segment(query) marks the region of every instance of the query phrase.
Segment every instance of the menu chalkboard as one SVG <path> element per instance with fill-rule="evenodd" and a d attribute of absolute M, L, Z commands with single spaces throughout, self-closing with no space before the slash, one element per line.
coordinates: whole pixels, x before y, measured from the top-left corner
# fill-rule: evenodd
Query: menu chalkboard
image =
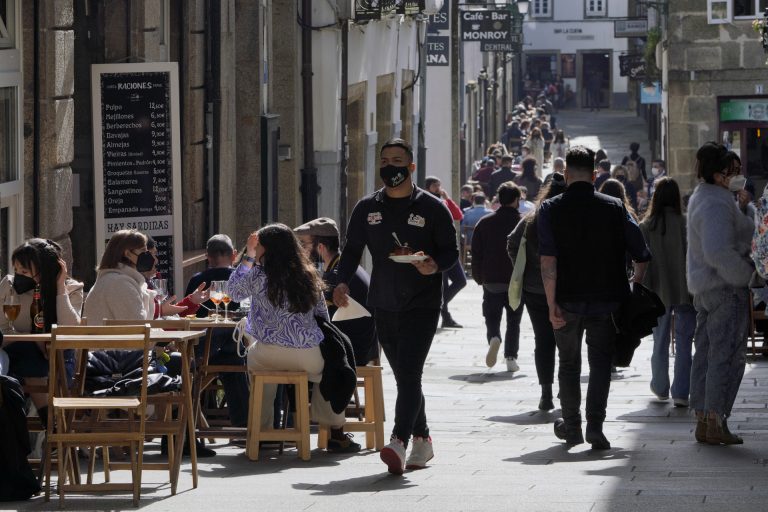
<path fill-rule="evenodd" d="M 178 127 L 178 88 L 175 63 L 149 63 L 94 66 L 93 77 L 94 101 L 94 144 L 96 159 L 97 232 L 104 237 L 104 244 L 97 244 L 100 253 L 113 233 L 123 229 L 136 229 L 155 238 L 158 251 L 158 272 L 168 280 L 169 290 L 182 290 L 184 285 L 174 286 L 181 276 L 180 212 L 178 205 L 181 185 L 178 174 Z"/>

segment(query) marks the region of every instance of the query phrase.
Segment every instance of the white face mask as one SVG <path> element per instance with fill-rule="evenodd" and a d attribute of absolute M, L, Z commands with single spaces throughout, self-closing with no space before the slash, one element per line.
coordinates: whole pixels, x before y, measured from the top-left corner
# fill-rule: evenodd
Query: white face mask
<path fill-rule="evenodd" d="M 653 167 L 652 169 L 652 173 L 654 177 L 655 177 L 659 176 L 662 172 L 662 170 L 661 168 Z"/>
<path fill-rule="evenodd" d="M 741 175 L 736 175 L 730 179 L 728 185 L 728 189 L 732 192 L 737 192 L 741 190 L 745 187 L 747 180 L 745 176 Z"/>

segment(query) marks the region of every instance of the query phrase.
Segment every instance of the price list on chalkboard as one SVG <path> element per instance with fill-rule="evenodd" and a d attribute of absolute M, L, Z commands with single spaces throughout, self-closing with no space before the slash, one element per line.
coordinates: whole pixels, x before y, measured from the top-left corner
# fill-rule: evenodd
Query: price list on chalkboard
<path fill-rule="evenodd" d="M 158 272 L 169 281 L 169 289 L 173 290 L 174 235 L 172 138 L 171 121 L 171 92 L 169 72 L 147 72 L 121 73 L 100 73 L 101 112 L 101 142 L 103 185 L 104 239 L 109 239 L 117 230 L 136 229 L 152 237 L 157 242 L 158 256 Z"/>

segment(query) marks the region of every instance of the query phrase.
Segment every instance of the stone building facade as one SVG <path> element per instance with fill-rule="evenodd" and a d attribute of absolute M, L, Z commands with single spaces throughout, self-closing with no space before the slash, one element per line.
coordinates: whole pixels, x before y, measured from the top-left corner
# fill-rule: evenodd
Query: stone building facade
<path fill-rule="evenodd" d="M 681 180 L 681 188 L 685 191 L 693 188 L 696 182 L 695 169 L 695 152 L 702 144 L 711 140 L 724 142 L 741 157 L 744 170 L 760 191 L 768 180 L 768 117 L 766 110 L 768 99 L 764 88 L 768 86 L 768 72 L 765 55 L 751 26 L 753 20 L 760 15 L 760 2 L 726 0 L 720 1 L 676 0 L 670 3 L 662 44 L 663 79 L 662 98 L 662 129 L 668 168 L 673 176 Z M 716 16 L 718 8 L 723 8 L 723 17 Z M 708 15 L 707 2 L 714 8 Z"/>
<path fill-rule="evenodd" d="M 64 246 L 72 275 L 90 285 L 95 278 L 96 257 L 93 136 L 91 102 L 91 65 L 165 61 L 178 62 L 180 95 L 183 238 L 186 275 L 201 268 L 206 239 L 220 231 L 242 244 L 249 233 L 270 220 L 295 225 L 302 220 L 300 192 L 304 132 L 301 63 L 301 2 L 290 0 L 54 0 L 39 2 L 9 0 L 0 7 L 0 100 L 0 208 L 0 272 L 8 272 L 10 251 L 26 238 L 40 235 Z M 318 77 L 313 94 L 315 157 L 320 178 L 319 214 L 339 215 L 340 158 L 344 145 L 339 124 L 339 99 L 348 96 L 351 110 L 349 141 L 360 143 L 350 148 L 350 203 L 375 188 L 376 149 L 382 138 L 405 134 L 415 142 L 413 123 L 418 121 L 419 105 L 411 81 L 418 68 L 419 40 L 414 19 L 390 16 L 350 30 L 350 88 L 345 95 L 339 90 L 340 56 L 338 13 L 345 2 L 311 2 L 317 30 L 312 30 L 313 59 L 311 72 Z"/>

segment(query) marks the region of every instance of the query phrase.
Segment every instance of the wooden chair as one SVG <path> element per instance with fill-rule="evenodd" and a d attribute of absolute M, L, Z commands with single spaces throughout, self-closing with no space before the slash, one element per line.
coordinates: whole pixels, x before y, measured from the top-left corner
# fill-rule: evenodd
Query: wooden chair
<path fill-rule="evenodd" d="M 366 448 L 380 450 L 385 446 L 384 423 L 384 403 L 382 377 L 382 366 L 361 366 L 356 368 L 358 379 L 358 386 L 364 389 L 365 402 L 362 406 L 364 411 L 363 418 L 359 421 L 348 421 L 344 426 L 344 430 L 348 432 L 366 432 Z M 318 447 L 323 449 L 327 448 L 330 429 L 328 425 L 320 425 L 318 433 Z"/>
<path fill-rule="evenodd" d="M 301 460 L 310 461 L 310 440 L 308 382 L 307 373 L 302 371 L 276 371 L 250 371 L 251 383 L 247 437 L 246 454 L 250 460 L 257 461 L 259 456 L 260 441 L 295 441 Z M 261 430 L 261 410 L 263 398 L 264 384 L 294 384 L 296 391 L 296 411 L 293 428 Z"/>
<path fill-rule="evenodd" d="M 183 436 L 183 428 L 173 416 L 173 408 L 177 408 L 177 417 L 180 416 L 178 409 L 184 406 L 184 398 L 177 392 L 152 394 L 147 397 L 147 405 L 152 406 L 155 411 L 151 418 L 147 418 L 145 430 L 148 438 L 167 436 L 168 456 L 168 462 L 158 462 L 144 463 L 143 470 L 169 470 L 172 495 L 175 495 L 178 482 L 173 470 L 174 462 L 174 452 L 173 447 L 176 436 Z M 147 321 L 120 319 L 104 319 L 105 325 L 114 326 L 140 325 L 147 324 L 152 328 L 170 330 L 177 330 L 186 331 L 190 330 L 190 319 L 160 319 Z M 131 464 L 123 462 L 110 462 L 106 448 L 104 448 L 104 462 L 106 475 L 111 470 L 129 469 Z M 193 486 L 196 489 L 198 476 L 197 467 L 196 446 L 194 442 L 190 442 L 190 455 L 192 464 Z M 91 453 L 90 468 L 94 466 L 96 460 Z M 193 379 L 192 375 L 186 376 L 182 374 L 182 378 Z M 189 435 L 192 439 L 192 428 Z"/>
<path fill-rule="evenodd" d="M 60 327 L 53 325 L 49 361 L 48 434 L 45 462 L 45 502 L 50 500 L 52 455 L 53 447 L 57 448 L 59 456 L 57 489 L 60 507 L 64 504 L 65 492 L 94 492 L 127 491 L 133 493 L 133 505 L 138 506 L 141 489 L 141 472 L 143 465 L 143 445 L 145 434 L 147 395 L 147 375 L 151 343 L 149 326 L 89 327 Z M 99 349 L 143 350 L 142 367 L 142 380 L 139 396 L 114 398 L 71 396 L 68 390 L 58 385 L 57 375 L 64 370 L 63 351 L 69 349 L 83 351 Z M 98 446 L 129 446 L 132 476 L 130 484 L 109 483 L 93 484 L 89 477 L 89 483 L 67 483 L 67 472 L 61 470 L 69 465 L 69 447 L 88 446 L 93 450 Z M 123 410 L 127 417 L 93 421 L 103 410 Z M 90 420 L 77 413 L 91 412 Z"/>
<path fill-rule="evenodd" d="M 757 330 L 757 321 L 763 321 L 768 320 L 768 317 L 763 309 L 755 309 L 752 290 L 750 288 L 749 293 L 749 312 L 750 316 L 749 323 L 750 355 L 756 356 L 765 353 L 767 350 L 765 344 L 765 333 Z M 755 343 L 758 341 L 762 341 L 762 346 L 758 348 Z"/>
<path fill-rule="evenodd" d="M 475 227 L 472 226 L 461 226 L 460 260 L 462 265 L 467 273 L 471 275 L 471 245 L 470 240 Z"/>

